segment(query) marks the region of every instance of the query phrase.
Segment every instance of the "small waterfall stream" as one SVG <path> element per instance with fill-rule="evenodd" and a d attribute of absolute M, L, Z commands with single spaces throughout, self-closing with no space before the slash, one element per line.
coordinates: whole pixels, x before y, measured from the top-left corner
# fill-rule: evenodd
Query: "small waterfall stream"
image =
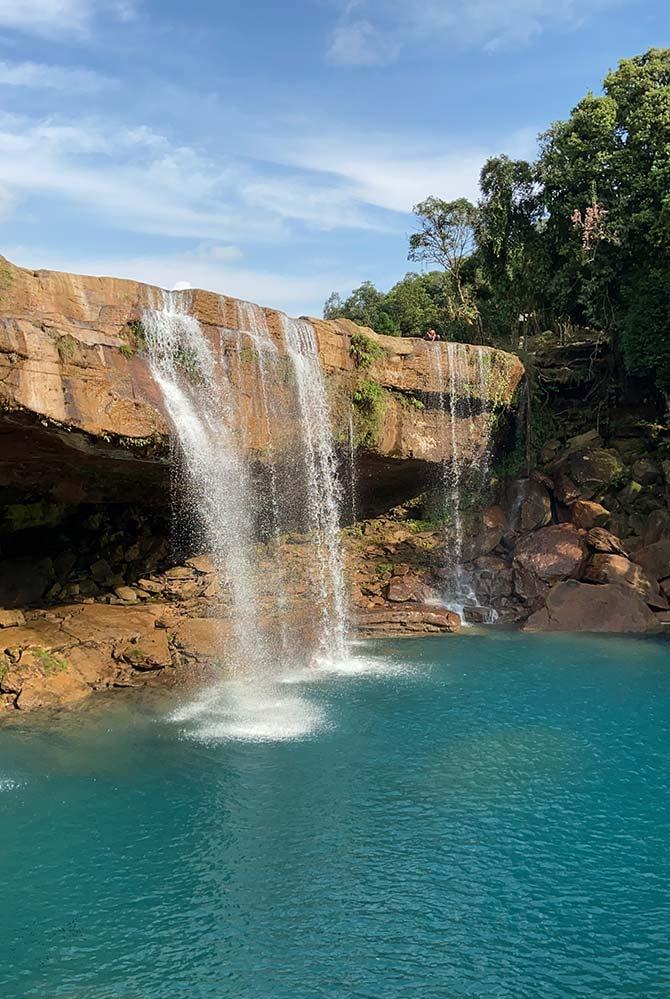
<path fill-rule="evenodd" d="M 477 348 L 454 342 L 446 342 L 448 374 L 445 379 L 442 352 L 438 344 L 433 354 L 438 386 L 439 407 L 445 444 L 449 443 L 450 459 L 442 462 L 442 503 L 443 515 L 450 525 L 447 537 L 448 576 L 445 598 L 446 605 L 464 618 L 464 608 L 477 604 L 477 597 L 462 567 L 464 551 L 464 487 L 474 479 L 476 471 L 482 498 L 486 491 L 490 453 L 490 432 L 488 423 L 478 452 L 475 445 L 478 433 L 482 434 L 481 421 L 478 427 L 475 409 L 475 399 L 488 400 L 490 372 L 484 348 Z M 477 351 L 476 368 L 473 372 L 470 353 L 473 349 Z"/>
<path fill-rule="evenodd" d="M 315 542 L 322 631 L 320 646 L 322 655 L 329 661 L 337 662 L 346 658 L 347 624 L 343 553 L 339 534 L 342 494 L 325 382 L 319 360 L 314 330 L 308 321 L 281 316 L 285 343 L 294 372 L 300 416 L 300 426 L 304 449 L 304 462 L 308 529 Z"/>

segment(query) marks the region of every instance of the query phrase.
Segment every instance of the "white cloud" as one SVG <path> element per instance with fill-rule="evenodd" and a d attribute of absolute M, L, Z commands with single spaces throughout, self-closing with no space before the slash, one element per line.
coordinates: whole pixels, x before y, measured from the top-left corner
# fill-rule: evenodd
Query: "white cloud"
<path fill-rule="evenodd" d="M 213 240 L 250 239 L 273 241 L 289 236 L 289 222 L 299 222 L 318 229 L 380 227 L 351 186 L 332 176 L 300 172 L 257 167 L 242 159 L 212 158 L 191 147 L 175 145 L 165 137 L 145 127 L 125 127 L 98 120 L 73 121 L 36 120 L 0 114 L 0 181 L 15 191 L 45 195 L 64 200 L 118 228 L 159 235 Z"/>
<path fill-rule="evenodd" d="M 441 148 L 415 137 L 394 135 L 333 134 L 323 135 L 313 132 L 276 144 L 274 151 L 277 159 L 298 168 L 330 174 L 352 202 L 400 213 L 409 212 L 413 205 L 430 194 L 449 199 L 465 196 L 475 200 L 478 195 L 478 178 L 483 163 L 490 156 L 504 151 L 516 158 L 531 158 L 536 152 L 536 130 L 526 129 L 511 136 L 501 145 L 457 146 Z"/>
<path fill-rule="evenodd" d="M 160 235 L 216 239 L 227 239 L 243 230 L 249 235 L 272 239 L 283 235 L 282 222 L 276 219 L 246 219 L 230 197 L 239 181 L 235 166 L 210 161 L 191 148 L 173 145 L 165 138 L 145 128 L 113 127 L 111 123 L 38 121 L 5 116 L 0 118 L 0 181 L 21 192 L 52 196 L 77 205 L 87 213 L 123 229 Z"/>
<path fill-rule="evenodd" d="M 115 85 L 115 81 L 90 70 L 72 68 L 29 62 L 14 62 L 0 61 L 0 85 L 15 86 L 37 89 L 49 89 L 67 91 L 83 91 L 94 92 Z"/>
<path fill-rule="evenodd" d="M 3 252 L 13 263 L 33 269 L 38 268 L 55 269 L 79 273 L 128 278 L 167 288 L 174 288 L 178 285 L 204 289 L 284 310 L 292 314 L 320 315 L 324 301 L 335 287 L 353 287 L 358 281 L 357 275 L 349 273 L 311 273 L 307 276 L 299 276 L 289 271 L 272 271 L 240 266 L 224 259 L 231 247 L 203 246 L 191 251 L 161 255 L 98 258 L 47 252 L 22 245 L 4 248 Z"/>
<path fill-rule="evenodd" d="M 358 19 L 339 24 L 333 30 L 327 54 L 329 61 L 335 64 L 367 66 L 374 65 L 385 65 L 394 59 L 398 51 L 398 46 L 394 41 L 378 31 L 372 23 L 366 20 Z"/>
<path fill-rule="evenodd" d="M 0 0 L 0 28 L 11 29 L 32 34 L 51 36 L 86 34 L 95 16 L 107 13 L 121 20 L 128 20 L 134 14 L 134 5 L 131 0 Z"/>
<path fill-rule="evenodd" d="M 554 29 L 577 28 L 600 10 L 622 3 L 627 0 L 413 0 L 409 3 L 405 0 L 335 0 L 342 11 L 327 48 L 327 58 L 333 62 L 356 64 L 387 62 L 400 52 L 402 45 L 414 43 L 428 44 L 435 39 L 442 44 L 483 47 L 488 50 L 524 45 L 543 32 Z"/>

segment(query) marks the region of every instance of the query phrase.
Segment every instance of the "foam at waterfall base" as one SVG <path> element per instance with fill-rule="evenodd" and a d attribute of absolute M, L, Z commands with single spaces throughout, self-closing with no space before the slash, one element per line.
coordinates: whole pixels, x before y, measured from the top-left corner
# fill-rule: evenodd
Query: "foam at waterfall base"
<path fill-rule="evenodd" d="M 204 690 L 192 702 L 179 708 L 170 715 L 171 720 L 184 725 L 183 736 L 200 741 L 282 742 L 306 739 L 328 727 L 328 721 L 324 710 L 303 697 L 288 693 L 282 686 L 250 680 L 230 680 Z"/>
<path fill-rule="evenodd" d="M 338 678 L 372 676 L 396 676 L 411 672 L 413 668 L 402 662 L 366 654 L 366 642 L 351 643 L 345 655 L 341 657 L 317 656 L 310 665 L 289 673 L 281 679 L 284 684 L 298 683 L 307 684 L 330 678 Z M 353 648 L 361 650 L 354 653 Z"/>
<path fill-rule="evenodd" d="M 356 643 L 356 650 L 340 658 L 317 657 L 308 665 L 293 665 L 278 673 L 277 680 L 273 682 L 257 678 L 227 680 L 203 690 L 193 700 L 173 711 L 168 718 L 181 726 L 183 737 L 207 743 L 222 741 L 260 743 L 299 741 L 311 738 L 334 727 L 326 708 L 308 695 L 310 687 L 316 688 L 326 682 L 349 678 L 399 676 L 414 672 L 416 667 L 403 662 L 366 654 L 365 643 Z M 304 689 L 297 693 L 288 688 L 298 684 Z"/>

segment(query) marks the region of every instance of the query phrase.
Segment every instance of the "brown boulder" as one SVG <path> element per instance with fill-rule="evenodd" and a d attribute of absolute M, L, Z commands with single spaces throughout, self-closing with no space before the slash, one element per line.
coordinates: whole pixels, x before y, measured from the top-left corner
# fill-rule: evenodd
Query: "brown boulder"
<path fill-rule="evenodd" d="M 513 590 L 515 595 L 526 605 L 526 609 L 534 610 L 543 605 L 550 585 L 543 581 L 533 572 L 517 564 L 513 569 L 512 574 Z"/>
<path fill-rule="evenodd" d="M 23 681 L 15 704 L 19 709 L 28 710 L 39 708 L 54 708 L 75 703 L 87 697 L 91 692 L 91 687 L 78 672 L 67 668 L 63 670 L 49 674 L 33 672 Z"/>
<path fill-rule="evenodd" d="M 387 588 L 386 596 L 389 601 L 395 603 L 417 602 L 423 604 L 435 596 L 432 590 L 418 577 L 412 574 L 392 576 Z"/>
<path fill-rule="evenodd" d="M 620 555 L 613 554 L 597 553 L 591 559 L 587 565 L 583 575 L 583 580 L 594 583 L 611 583 L 631 587 L 652 607 L 662 610 L 668 609 L 668 604 L 666 599 L 660 592 L 657 582 L 649 576 L 643 568 Z"/>
<path fill-rule="evenodd" d="M 643 567 L 650 576 L 657 580 L 661 580 L 670 577 L 670 537 L 636 550 L 631 555 L 631 560 Z"/>
<path fill-rule="evenodd" d="M 441 607 L 429 605 L 409 604 L 386 609 L 373 609 L 363 612 L 359 617 L 357 623 L 359 632 L 363 635 L 378 635 L 399 636 L 411 634 L 442 633 L 457 632 L 461 626 L 460 618 L 453 612 Z"/>
<path fill-rule="evenodd" d="M 618 537 L 613 533 L 603 528 L 596 527 L 591 529 L 586 536 L 586 541 L 589 546 L 597 552 L 601 552 L 622 555 L 627 557 L 627 552 L 623 547 Z"/>
<path fill-rule="evenodd" d="M 465 535 L 462 542 L 461 561 L 465 563 L 487 555 L 495 549 L 505 534 L 506 516 L 502 508 L 496 506 L 485 509 L 480 517 L 464 520 L 464 527 Z"/>
<path fill-rule="evenodd" d="M 560 471 L 578 488 L 578 496 L 582 498 L 591 499 L 604 493 L 613 482 L 620 477 L 624 470 L 624 466 L 619 456 L 616 452 L 600 448 L 586 451 L 576 451 L 568 455 L 561 464 Z M 559 496 L 562 502 L 570 502 L 570 500 Z"/>
<path fill-rule="evenodd" d="M 523 626 L 524 631 L 610 632 L 617 633 L 635 633 L 652 631 L 657 628 L 656 618 L 645 602 L 633 589 L 613 584 L 595 585 L 574 580 L 566 580 L 556 584 L 549 592 L 545 606 L 530 617 Z"/>
<path fill-rule="evenodd" d="M 135 669 L 142 671 L 149 671 L 162 669 L 171 665 L 171 657 L 168 642 L 167 632 L 162 629 L 152 628 L 154 629 L 126 642 L 118 643 L 114 649 L 114 657 L 127 663 Z"/>
<path fill-rule="evenodd" d="M 15 609 L 17 610 L 0 610 L 0 629 L 18 626 L 25 624 L 25 616 L 21 610 Z"/>
<path fill-rule="evenodd" d="M 578 499 L 570 505 L 569 509 L 571 521 L 580 529 L 589 530 L 595 527 L 605 525 L 611 517 L 610 512 L 603 506 L 599 503 L 593 501 Z"/>
<path fill-rule="evenodd" d="M 175 643 L 184 654 L 197 658 L 218 656 L 221 652 L 228 629 L 226 623 L 218 619 L 208 618 L 192 618 L 179 621 L 175 628 Z"/>
<path fill-rule="evenodd" d="M 513 480 L 506 485 L 504 504 L 508 524 L 511 529 L 524 532 L 532 531 L 547 525 L 551 522 L 551 503 L 549 493 L 543 484 L 533 478 L 526 478 Z"/>
<path fill-rule="evenodd" d="M 574 526 L 567 524 L 558 524 L 543 528 L 521 540 L 514 551 L 514 560 L 516 565 L 533 573 L 545 582 L 553 582 L 558 579 L 578 576 L 584 559 L 585 548 L 582 536 Z"/>
<path fill-rule="evenodd" d="M 654 461 L 646 457 L 642 457 L 635 461 L 632 467 L 631 472 L 633 479 L 644 486 L 656 484 L 662 477 L 662 471 L 658 464 Z"/>
<path fill-rule="evenodd" d="M 568 505 L 580 497 L 580 489 L 572 480 L 564 469 L 560 468 L 553 474 L 554 493 L 559 503 Z"/>
<path fill-rule="evenodd" d="M 665 508 L 658 508 L 650 512 L 642 528 L 642 538 L 645 545 L 653 544 L 664 538 L 670 537 L 670 512 Z"/>

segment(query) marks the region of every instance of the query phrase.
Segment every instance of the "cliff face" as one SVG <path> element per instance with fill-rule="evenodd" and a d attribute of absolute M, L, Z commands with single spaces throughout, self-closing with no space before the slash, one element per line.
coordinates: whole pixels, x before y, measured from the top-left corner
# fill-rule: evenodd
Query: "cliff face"
<path fill-rule="evenodd" d="M 160 290 L 132 281 L 21 269 L 4 260 L 0 264 L 0 503 L 16 503 L 41 497 L 60 502 L 152 502 L 166 493 L 171 430 L 138 332 L 144 310 L 161 304 Z M 389 492 L 389 503 L 411 492 L 433 467 L 451 456 L 452 437 L 444 431 L 445 390 L 452 374 L 446 345 L 379 336 L 348 321 L 312 320 L 323 370 L 327 377 L 336 436 L 343 442 L 348 433 L 352 394 L 363 381 L 380 386 L 383 418 L 359 431 L 362 457 L 360 472 L 363 486 L 373 478 L 377 495 Z M 267 422 L 263 420 L 257 356 L 239 301 L 196 289 L 187 294 L 188 307 L 217 351 L 228 355 L 230 375 L 248 445 L 262 467 L 267 442 Z M 491 407 L 510 404 L 524 370 L 517 358 L 499 351 L 462 345 L 458 357 L 458 385 L 468 385 L 468 410 L 457 423 L 456 443 L 466 460 L 481 451 L 489 432 Z M 270 386 L 276 397 L 284 397 L 282 427 L 272 430 L 289 448 L 296 417 L 286 385 Z M 362 333 L 377 345 L 371 364 L 363 369 L 352 354 L 351 337 Z M 266 308 L 261 314 L 280 354 L 285 353 L 281 313 Z"/>

